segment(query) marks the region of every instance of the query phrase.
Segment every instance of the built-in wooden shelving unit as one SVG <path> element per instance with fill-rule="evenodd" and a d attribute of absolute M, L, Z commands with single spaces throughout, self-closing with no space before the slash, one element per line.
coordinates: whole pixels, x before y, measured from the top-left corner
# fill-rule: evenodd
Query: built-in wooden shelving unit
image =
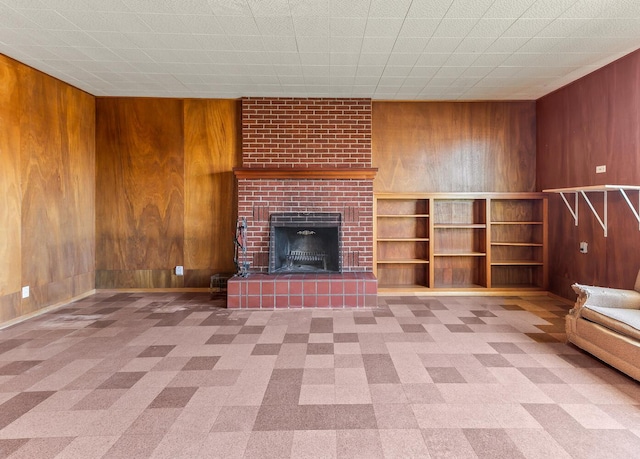
<path fill-rule="evenodd" d="M 374 201 L 375 224 L 374 267 L 379 285 L 379 291 L 418 292 L 422 291 L 480 289 L 530 289 L 543 290 L 547 288 L 547 196 L 541 193 L 376 193 Z"/>

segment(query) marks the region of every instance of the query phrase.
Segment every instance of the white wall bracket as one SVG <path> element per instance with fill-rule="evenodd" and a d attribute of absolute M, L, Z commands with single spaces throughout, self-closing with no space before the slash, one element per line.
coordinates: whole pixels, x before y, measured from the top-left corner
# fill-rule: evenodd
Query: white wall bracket
<path fill-rule="evenodd" d="M 574 219 L 576 227 L 578 224 L 578 200 L 580 195 L 582 196 L 596 218 L 604 232 L 604 237 L 607 237 L 608 221 L 608 207 L 607 192 L 611 190 L 616 190 L 620 192 L 638 222 L 640 231 L 640 186 L 614 185 L 603 185 L 599 186 L 575 187 L 570 188 L 548 189 L 542 191 L 550 193 L 559 193 L 566 206 Z M 590 192 L 603 192 L 603 213 L 602 218 L 598 212 L 597 212 L 587 194 Z M 635 209 L 626 191 L 639 191 L 638 206 L 638 210 Z M 565 194 L 574 194 L 574 204 L 570 204 Z"/>

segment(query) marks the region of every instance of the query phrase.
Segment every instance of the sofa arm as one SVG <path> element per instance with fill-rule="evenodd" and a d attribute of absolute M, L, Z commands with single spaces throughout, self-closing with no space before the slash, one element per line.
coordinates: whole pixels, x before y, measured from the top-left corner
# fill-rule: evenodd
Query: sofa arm
<path fill-rule="evenodd" d="M 572 288 L 578 295 L 574 309 L 576 311 L 587 305 L 592 305 L 601 307 L 631 309 L 640 309 L 640 292 L 633 290 L 627 290 L 603 287 L 591 286 L 577 284 L 573 284 Z"/>

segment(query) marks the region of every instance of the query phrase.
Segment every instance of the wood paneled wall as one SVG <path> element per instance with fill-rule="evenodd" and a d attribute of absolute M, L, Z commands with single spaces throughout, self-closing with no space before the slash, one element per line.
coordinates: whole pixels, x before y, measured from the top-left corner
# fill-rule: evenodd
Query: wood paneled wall
<path fill-rule="evenodd" d="M 537 188 L 542 189 L 611 184 L 640 185 L 640 52 L 637 51 L 537 101 Z M 609 193 L 608 205 L 609 221 L 608 237 L 604 237 L 603 231 L 582 198 L 579 203 L 579 226 L 575 227 L 573 219 L 558 195 L 551 195 L 549 204 L 550 272 L 550 291 L 575 300 L 575 294 L 570 287 L 573 282 L 631 288 L 640 267 L 640 233 L 637 222 L 631 211 L 618 193 Z M 603 203 L 602 194 L 590 194 L 596 208 L 602 215 Z M 589 252 L 583 255 L 578 251 L 580 241 L 589 242 Z M 606 174 L 595 174 L 595 168 L 599 165 L 606 165 Z M 638 193 L 633 193 L 632 202 L 638 203 Z"/>
<path fill-rule="evenodd" d="M 211 274 L 218 272 L 233 272 L 233 232 L 235 227 L 234 184 L 233 167 L 240 165 L 238 141 L 238 101 L 125 98 L 99 98 L 97 102 L 96 131 L 97 176 L 96 221 L 96 284 L 98 288 L 142 288 L 207 287 Z M 185 266 L 185 276 L 175 276 L 173 269 L 178 265 Z"/>
<path fill-rule="evenodd" d="M 4 197 L 0 201 L 0 322 L 4 322 L 85 293 L 94 288 L 95 252 L 94 248 L 95 228 L 94 200 L 95 184 L 95 100 L 92 96 L 44 74 L 0 55 L 0 120 L 2 132 L 0 136 L 0 191 Z M 30 298 L 21 299 L 21 286 L 30 286 Z"/>
<path fill-rule="evenodd" d="M 379 168 L 373 189 L 378 192 L 502 192 L 535 191 L 536 140 L 535 135 L 535 101 L 518 102 L 374 102 L 372 132 L 373 166 Z"/>

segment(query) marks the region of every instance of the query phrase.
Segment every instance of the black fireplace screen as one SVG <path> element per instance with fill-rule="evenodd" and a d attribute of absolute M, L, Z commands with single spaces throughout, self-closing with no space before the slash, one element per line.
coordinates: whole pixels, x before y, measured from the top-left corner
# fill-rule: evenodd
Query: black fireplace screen
<path fill-rule="evenodd" d="M 270 215 L 269 273 L 330 273 L 341 272 L 340 241 L 340 229 L 341 217 L 339 213 L 279 213 Z"/>

